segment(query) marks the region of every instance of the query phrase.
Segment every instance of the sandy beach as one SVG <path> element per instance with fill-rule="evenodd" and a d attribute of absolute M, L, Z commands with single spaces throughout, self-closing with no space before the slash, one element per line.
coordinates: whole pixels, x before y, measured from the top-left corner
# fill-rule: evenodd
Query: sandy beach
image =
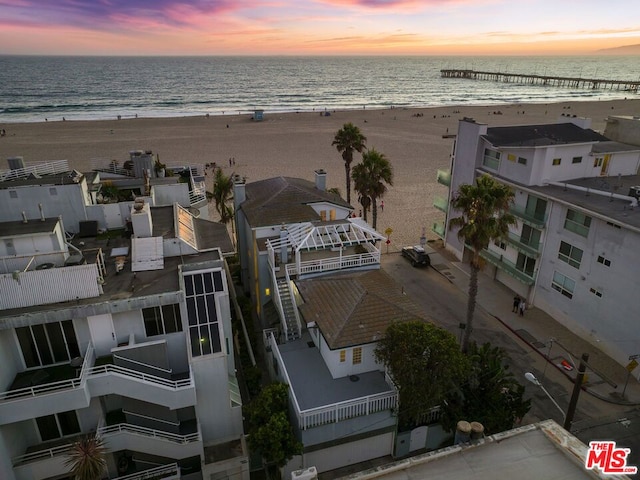
<path fill-rule="evenodd" d="M 443 220 L 443 214 L 433 206 L 434 196 L 446 196 L 447 189 L 436 181 L 436 170 L 449 168 L 453 139 L 442 136 L 456 133 L 458 120 L 466 116 L 493 126 L 555 122 L 562 114 L 592 118 L 592 129 L 602 131 L 608 115 L 640 115 L 640 98 L 626 100 L 485 106 L 443 107 L 419 109 L 356 110 L 331 112 L 328 117 L 319 112 L 276 114 L 265 113 L 264 122 L 253 122 L 250 115 L 235 115 L 170 118 L 138 118 L 102 121 L 51 121 L 39 123 L 0 124 L 7 132 L 0 140 L 1 169 L 7 169 L 6 157 L 22 156 L 27 164 L 67 159 L 72 167 L 81 171 L 91 170 L 92 159 L 100 159 L 106 165 L 112 158 L 124 163 L 130 150 L 153 150 L 166 165 L 204 164 L 215 162 L 227 173 L 236 172 L 246 177 L 248 182 L 278 176 L 302 177 L 313 181 L 313 170 L 320 168 L 327 170 L 327 187 L 337 187 L 346 196 L 344 165 L 340 155 L 331 144 L 334 136 L 344 123 L 351 122 L 358 126 L 367 138 L 367 145 L 385 154 L 394 167 L 394 183 L 384 198 L 385 208 L 378 216 L 378 231 L 393 228 L 390 251 L 399 250 L 402 245 L 418 243 L 423 227 L 429 240 L 437 237 L 431 230 L 433 222 Z M 229 166 L 229 157 L 235 157 L 235 165 Z M 359 207 L 352 197 L 352 203 L 357 212 Z"/>

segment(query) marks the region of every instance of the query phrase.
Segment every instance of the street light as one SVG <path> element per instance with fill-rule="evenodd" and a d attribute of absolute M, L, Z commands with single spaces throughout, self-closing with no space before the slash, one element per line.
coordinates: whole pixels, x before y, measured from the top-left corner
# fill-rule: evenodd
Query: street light
<path fill-rule="evenodd" d="M 532 372 L 525 372 L 525 378 L 532 383 L 537 386 L 541 388 L 542 390 L 553 403 L 562 414 L 563 422 L 566 418 L 566 415 L 564 411 L 555 400 L 535 376 Z"/>
<path fill-rule="evenodd" d="M 589 357 L 588 353 L 583 353 L 581 359 L 577 375 L 574 381 L 574 387 L 566 415 L 563 410 L 544 387 L 532 373 L 528 372 L 525 374 L 525 378 L 541 388 L 548 397 L 563 414 L 564 424 L 563 426 L 565 430 L 570 431 L 572 423 L 584 378 L 587 364 Z"/>

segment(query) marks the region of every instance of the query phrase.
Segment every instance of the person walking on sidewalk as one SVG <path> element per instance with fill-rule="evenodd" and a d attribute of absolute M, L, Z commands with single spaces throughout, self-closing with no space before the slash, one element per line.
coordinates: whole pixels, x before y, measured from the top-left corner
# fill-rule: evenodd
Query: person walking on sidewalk
<path fill-rule="evenodd" d="M 384 200 L 382 200 L 380 206 L 381 211 L 383 212 L 384 210 Z"/>
<path fill-rule="evenodd" d="M 512 312 L 514 313 L 518 313 L 518 311 L 520 303 L 520 298 L 517 294 L 513 299 L 513 305 Z"/>
<path fill-rule="evenodd" d="M 520 301 L 519 306 L 519 315 L 523 317 L 526 309 L 526 303 L 524 299 L 524 298 Z"/>

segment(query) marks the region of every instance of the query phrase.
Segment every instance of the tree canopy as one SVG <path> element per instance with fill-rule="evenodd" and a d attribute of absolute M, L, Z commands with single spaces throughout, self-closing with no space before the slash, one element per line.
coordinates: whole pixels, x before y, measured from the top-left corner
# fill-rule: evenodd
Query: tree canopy
<path fill-rule="evenodd" d="M 281 383 L 274 383 L 263 388 L 259 395 L 253 399 L 246 409 L 249 427 L 249 433 L 248 440 L 250 448 L 259 452 L 266 463 L 282 467 L 295 455 L 301 453 L 302 445 L 296 438 L 288 418 L 288 385 Z"/>
<path fill-rule="evenodd" d="M 220 217 L 220 222 L 227 224 L 233 217 L 233 208 L 228 204 L 233 198 L 233 175 L 227 176 L 224 174 L 221 168 L 217 168 L 215 171 L 212 196 L 214 200 L 216 209 Z"/>
<path fill-rule="evenodd" d="M 450 205 L 461 215 L 450 219 L 449 228 L 458 228 L 457 237 L 471 250 L 470 271 L 466 325 L 463 338 L 462 351 L 467 351 L 473 329 L 473 320 L 478 290 L 478 273 L 482 266 L 481 252 L 488 247 L 491 241 L 507 237 L 509 226 L 517 223 L 515 217 L 508 212 L 514 197 L 513 191 L 506 185 L 500 183 L 487 174 L 477 178 L 475 185 L 463 184 L 453 198 Z"/>
<path fill-rule="evenodd" d="M 425 417 L 432 408 L 438 406 L 447 393 L 465 377 L 468 366 L 468 359 L 460 351 L 455 336 L 445 330 L 427 322 L 414 321 L 395 323 L 388 327 L 384 337 L 379 341 L 375 351 L 376 360 L 385 365 L 399 392 L 399 405 L 398 414 L 400 427 L 404 429 L 422 423 Z"/>
<path fill-rule="evenodd" d="M 367 219 L 366 212 L 370 206 L 372 210 L 372 225 L 375 230 L 377 223 L 377 200 L 383 197 L 387 190 L 387 185 L 393 185 L 393 170 L 391 164 L 384 154 L 373 148 L 362 154 L 363 160 L 353 168 L 352 173 L 355 189 L 359 194 L 359 200 L 365 213 L 364 219 Z"/>
<path fill-rule="evenodd" d="M 350 204 L 351 181 L 351 175 L 350 170 L 354 151 L 361 152 L 366 149 L 366 138 L 362 133 L 359 128 L 351 123 L 347 123 L 336 133 L 332 144 L 341 154 L 345 164 L 346 184 L 346 200 Z"/>
<path fill-rule="evenodd" d="M 461 384 L 460 388 L 450 392 L 442 406 L 442 424 L 446 431 L 452 431 L 459 420 L 476 421 L 482 423 L 487 434 L 493 434 L 510 429 L 529 411 L 531 400 L 523 400 L 524 386 L 518 382 L 506 363 L 508 357 L 505 351 L 498 347 L 493 347 L 487 342 L 479 348 L 474 341 L 470 346 L 467 354 L 470 365 L 466 381 Z"/>

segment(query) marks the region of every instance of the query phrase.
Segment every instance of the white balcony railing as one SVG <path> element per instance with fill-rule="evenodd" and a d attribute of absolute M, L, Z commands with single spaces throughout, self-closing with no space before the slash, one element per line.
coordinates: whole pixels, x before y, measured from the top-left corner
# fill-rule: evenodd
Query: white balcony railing
<path fill-rule="evenodd" d="M 26 178 L 33 174 L 39 176 L 63 173 L 70 171 L 69 165 L 67 160 L 59 160 L 57 161 L 47 162 L 24 167 L 19 169 L 0 171 L 0 181 L 14 180 L 15 179 Z"/>
<path fill-rule="evenodd" d="M 191 376 L 189 378 L 178 380 L 171 380 L 115 365 L 107 364 L 108 365 L 95 366 L 87 369 L 87 373 L 88 377 L 91 377 L 104 374 L 113 374 L 125 376 L 131 378 L 148 383 L 157 385 L 166 388 L 174 390 L 193 387 L 193 380 Z"/>
<path fill-rule="evenodd" d="M 299 270 L 295 263 L 287 264 L 286 268 L 288 275 L 300 275 L 353 268 L 378 264 L 380 263 L 380 252 L 372 253 L 357 254 L 339 257 L 326 258 L 300 262 Z"/>
<path fill-rule="evenodd" d="M 157 467 L 140 472 L 135 473 L 119 477 L 113 480 L 149 480 L 151 479 L 158 480 L 162 479 L 179 478 L 179 468 L 177 463 L 166 465 Z"/>
<path fill-rule="evenodd" d="M 393 410 L 397 407 L 398 395 L 395 390 L 361 397 L 316 408 L 301 410 L 296 398 L 293 386 L 286 370 L 284 362 L 278 348 L 272 331 L 268 335 L 268 344 L 276 358 L 285 381 L 289 385 L 290 395 L 297 417 L 299 428 L 303 430 L 331 423 L 335 423 L 349 419 L 386 410 Z"/>
<path fill-rule="evenodd" d="M 130 424 L 122 423 L 116 425 L 100 427 L 97 431 L 99 435 L 107 437 L 114 434 L 122 433 L 138 435 L 161 440 L 175 444 L 182 445 L 202 441 L 201 435 L 197 432 L 192 434 L 182 435 L 152 429 L 145 427 Z"/>
<path fill-rule="evenodd" d="M 12 458 L 12 465 L 15 467 L 26 463 L 43 460 L 56 457 L 57 456 L 66 455 L 73 445 L 69 443 L 67 444 L 58 446 L 17 456 Z"/>

